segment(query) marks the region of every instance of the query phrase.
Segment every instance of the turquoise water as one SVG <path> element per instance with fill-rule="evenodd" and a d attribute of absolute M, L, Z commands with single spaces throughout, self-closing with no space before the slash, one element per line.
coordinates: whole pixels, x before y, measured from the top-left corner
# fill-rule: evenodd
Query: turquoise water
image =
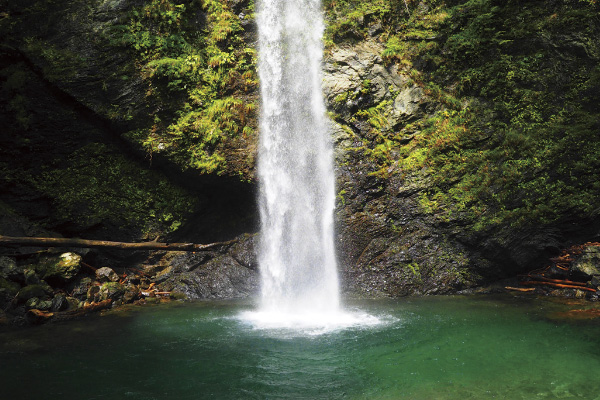
<path fill-rule="evenodd" d="M 85 318 L 80 321 L 51 324 L 27 330 L 0 333 L 0 399 L 384 399 L 600 399 L 600 322 L 593 320 L 572 322 L 553 318 L 553 312 L 575 308 L 543 300 L 507 297 L 444 297 L 358 302 L 351 305 L 380 318 L 383 323 L 367 328 L 352 328 L 316 335 L 286 330 L 257 330 L 237 317 L 252 305 L 220 302 L 176 303 L 138 308 L 129 311 Z"/>

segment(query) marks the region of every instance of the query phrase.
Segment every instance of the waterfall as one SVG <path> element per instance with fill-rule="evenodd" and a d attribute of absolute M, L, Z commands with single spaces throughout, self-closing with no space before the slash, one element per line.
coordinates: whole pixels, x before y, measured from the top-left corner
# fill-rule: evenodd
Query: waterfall
<path fill-rule="evenodd" d="M 339 293 L 333 234 L 333 212 L 335 200 L 332 144 L 330 140 L 321 86 L 322 36 L 324 28 L 320 0 L 260 0 L 258 4 L 259 62 L 262 104 L 261 110 L 258 170 L 260 185 L 261 242 L 259 252 L 262 283 L 261 309 L 291 313 L 329 313 L 339 309 Z"/>
<path fill-rule="evenodd" d="M 259 35 L 259 73 L 261 89 L 261 109 L 258 172 L 260 183 L 260 195 L 261 237 L 259 249 L 259 264 L 261 272 L 261 294 L 259 310 L 241 313 L 241 319 L 260 329 L 289 328 L 302 333 L 319 334 L 351 326 L 369 326 L 380 323 L 379 319 L 358 311 L 348 313 L 341 309 L 334 243 L 333 218 L 335 195 L 332 145 L 328 131 L 328 123 L 321 85 L 322 39 L 324 28 L 320 0 L 258 0 L 257 18 Z"/>

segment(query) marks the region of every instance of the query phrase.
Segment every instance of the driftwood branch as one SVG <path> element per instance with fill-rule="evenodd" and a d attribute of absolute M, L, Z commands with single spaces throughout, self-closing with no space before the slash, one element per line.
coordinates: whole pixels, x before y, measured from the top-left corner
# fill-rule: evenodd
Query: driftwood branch
<path fill-rule="evenodd" d="M 581 286 L 562 284 L 555 283 L 551 282 L 539 281 L 527 281 L 523 282 L 519 282 L 520 285 L 527 286 L 533 286 L 537 285 L 544 286 L 548 286 L 560 288 L 565 288 L 576 289 L 593 292 L 595 293 L 596 291 L 595 289 Z"/>
<path fill-rule="evenodd" d="M 80 308 L 72 310 L 59 312 L 51 312 L 34 309 L 28 310 L 26 314 L 26 320 L 31 324 L 41 324 L 51 320 L 58 321 L 68 320 L 77 318 L 92 312 L 95 312 L 111 308 L 112 304 L 112 300 L 110 299 L 109 299 L 95 303 L 87 304 Z"/>
<path fill-rule="evenodd" d="M 504 288 L 507 290 L 522 292 L 530 292 L 535 290 L 535 288 L 519 288 L 507 286 Z"/>
<path fill-rule="evenodd" d="M 129 249 L 130 250 L 156 250 L 179 251 L 201 251 L 221 246 L 229 245 L 236 242 L 238 239 L 222 242 L 218 242 L 207 244 L 181 243 L 170 243 L 148 242 L 133 243 L 108 241 L 92 240 L 68 238 L 19 237 L 0 236 L 0 247 L 5 246 L 53 247 L 101 248 Z"/>

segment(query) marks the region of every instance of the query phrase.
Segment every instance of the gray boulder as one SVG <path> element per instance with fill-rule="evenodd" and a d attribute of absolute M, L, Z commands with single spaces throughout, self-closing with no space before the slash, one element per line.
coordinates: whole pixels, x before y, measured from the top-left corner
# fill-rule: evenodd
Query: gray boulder
<path fill-rule="evenodd" d="M 580 255 L 575 258 L 571 265 L 570 269 L 572 273 L 580 275 L 590 279 L 594 277 L 600 277 L 600 246 L 587 246 L 584 250 Z"/>
<path fill-rule="evenodd" d="M 112 282 L 116 282 L 119 280 L 119 276 L 117 275 L 115 271 L 108 267 L 103 267 L 96 270 L 95 274 L 97 279 L 101 282 L 106 282 L 108 281 Z"/>

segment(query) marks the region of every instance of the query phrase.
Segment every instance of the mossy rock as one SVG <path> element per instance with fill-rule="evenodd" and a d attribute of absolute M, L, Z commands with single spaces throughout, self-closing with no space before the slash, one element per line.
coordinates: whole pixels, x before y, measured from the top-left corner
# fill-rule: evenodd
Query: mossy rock
<path fill-rule="evenodd" d="M 27 268 L 23 270 L 23 275 L 25 282 L 26 285 L 39 284 L 40 282 L 39 276 L 36 274 L 35 270 L 28 268 Z"/>
<path fill-rule="evenodd" d="M 100 286 L 93 285 L 88 289 L 86 299 L 90 302 L 96 302 L 100 300 L 100 296 L 99 294 L 100 290 Z"/>
<path fill-rule="evenodd" d="M 11 280 L 15 280 L 19 278 L 22 273 L 22 269 L 18 267 L 16 262 L 13 258 L 2 256 L 0 256 L 0 278 L 10 279 Z"/>
<path fill-rule="evenodd" d="M 81 255 L 69 252 L 60 255 L 59 259 L 47 264 L 42 278 L 56 283 L 66 282 L 75 277 L 81 268 Z"/>
<path fill-rule="evenodd" d="M 5 289 L 8 294 L 12 296 L 15 296 L 19 291 L 21 287 L 18 283 L 10 281 L 2 277 L 0 277 L 0 289 Z"/>
<path fill-rule="evenodd" d="M 48 300 L 42 300 L 37 297 L 32 297 L 34 298 L 31 298 L 25 303 L 26 309 L 30 310 L 31 309 L 37 309 L 43 311 L 47 311 L 51 309 L 52 305 L 52 301 Z"/>
<path fill-rule="evenodd" d="M 125 286 L 117 282 L 107 282 L 100 286 L 99 295 L 100 301 L 111 299 L 114 301 L 120 300 L 124 295 L 126 290 Z"/>
<path fill-rule="evenodd" d="M 66 297 L 66 299 L 68 303 L 68 310 L 78 309 L 82 303 L 77 299 L 73 297 Z"/>
<path fill-rule="evenodd" d="M 23 288 L 18 292 L 17 296 L 17 300 L 22 303 L 26 302 L 31 299 L 35 297 L 42 298 L 48 297 L 48 295 L 52 292 L 50 287 L 46 285 L 42 284 L 37 284 L 35 285 L 30 285 Z"/>

